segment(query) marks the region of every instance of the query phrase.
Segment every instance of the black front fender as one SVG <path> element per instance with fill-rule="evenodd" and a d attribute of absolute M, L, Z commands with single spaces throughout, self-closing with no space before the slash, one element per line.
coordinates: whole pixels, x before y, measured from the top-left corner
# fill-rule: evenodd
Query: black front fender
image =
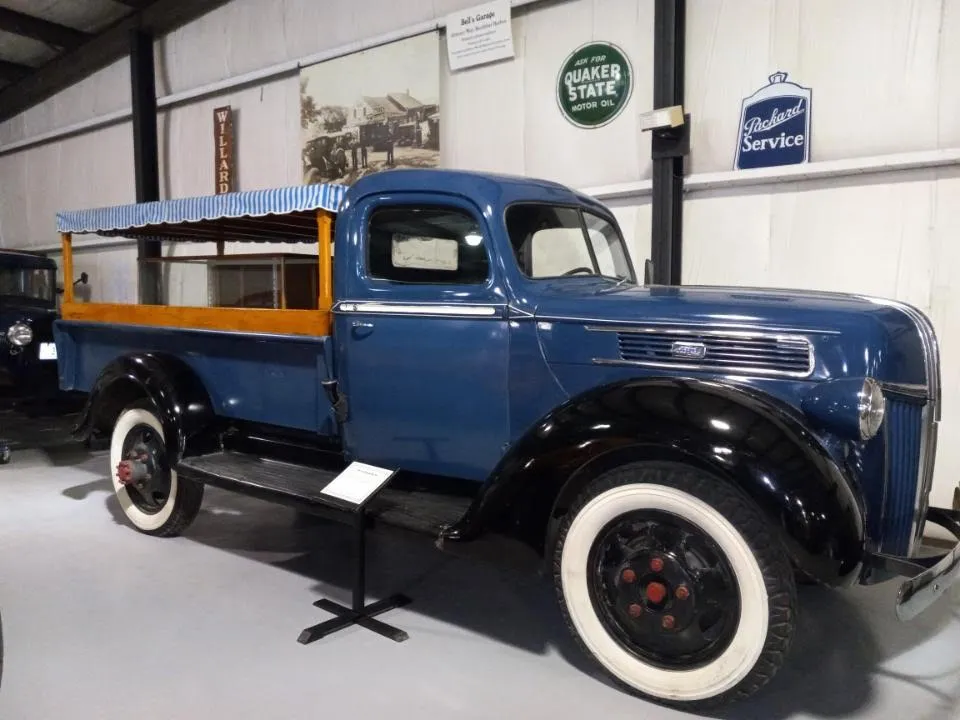
<path fill-rule="evenodd" d="M 857 485 L 835 462 L 795 409 L 754 389 L 714 382 L 657 378 L 631 380 L 597 388 L 570 400 L 538 421 L 505 455 L 464 520 L 453 531 L 453 537 L 466 537 L 486 526 L 504 530 L 547 552 L 552 544 L 551 529 L 586 483 L 608 469 L 635 460 L 677 460 L 695 465 L 737 484 L 759 505 L 781 536 L 794 565 L 820 581 L 837 585 L 855 581 L 862 560 L 864 544 L 863 502 Z"/>
<path fill-rule="evenodd" d="M 211 400 L 204 386 L 192 369 L 180 359 L 171 355 L 149 352 L 120 356 L 107 365 L 101 372 L 90 391 L 86 407 L 75 431 L 79 437 L 88 437 L 94 433 L 109 432 L 120 412 L 130 403 L 141 398 L 147 398 L 155 404 L 166 438 L 171 463 L 175 463 L 182 456 L 188 439 L 200 433 L 212 423 L 214 416 Z"/>

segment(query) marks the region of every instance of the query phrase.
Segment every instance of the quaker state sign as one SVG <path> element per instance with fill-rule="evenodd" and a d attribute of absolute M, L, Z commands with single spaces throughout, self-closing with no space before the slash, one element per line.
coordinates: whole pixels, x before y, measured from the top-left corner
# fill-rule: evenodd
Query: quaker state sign
<path fill-rule="evenodd" d="M 633 77 L 631 64 L 625 53 L 618 46 L 605 42 L 590 42 L 575 49 L 565 60 L 560 70 L 557 81 L 557 99 L 561 112 L 570 123 L 582 128 L 597 128 L 606 125 L 618 116 L 626 106 L 632 93 Z"/>

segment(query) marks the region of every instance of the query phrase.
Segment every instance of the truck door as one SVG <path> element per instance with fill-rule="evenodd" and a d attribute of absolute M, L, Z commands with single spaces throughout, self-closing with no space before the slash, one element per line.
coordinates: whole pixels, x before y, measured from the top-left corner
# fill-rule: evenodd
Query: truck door
<path fill-rule="evenodd" d="M 338 249 L 335 260 L 336 301 L 334 323 L 340 384 L 348 403 L 348 418 L 344 427 L 344 449 L 358 460 L 416 472 L 483 480 L 499 460 L 509 429 L 507 380 L 509 343 L 505 301 L 498 278 L 487 221 L 477 207 L 463 198 L 440 194 L 400 193 L 363 199 L 353 208 L 345 246 Z"/>

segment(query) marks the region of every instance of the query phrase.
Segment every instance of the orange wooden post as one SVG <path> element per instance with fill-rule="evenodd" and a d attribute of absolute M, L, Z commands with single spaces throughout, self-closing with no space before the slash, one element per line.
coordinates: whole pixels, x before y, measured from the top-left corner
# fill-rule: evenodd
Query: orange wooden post
<path fill-rule="evenodd" d="M 72 237 L 70 233 L 61 233 L 62 251 L 62 268 L 64 287 L 64 296 L 63 298 L 65 303 L 73 303 L 74 299 L 72 244 Z"/>
<path fill-rule="evenodd" d="M 330 212 L 320 209 L 317 214 L 318 238 L 319 293 L 318 302 L 319 311 L 330 312 L 333 306 L 332 268 L 331 245 L 332 218 Z"/>

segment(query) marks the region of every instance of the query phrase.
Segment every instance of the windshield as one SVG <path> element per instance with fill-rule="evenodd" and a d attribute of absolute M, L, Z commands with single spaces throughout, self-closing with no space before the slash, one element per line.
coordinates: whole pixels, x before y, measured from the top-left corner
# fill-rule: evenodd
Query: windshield
<path fill-rule="evenodd" d="M 22 297 L 54 303 L 56 298 L 55 271 L 48 269 L 36 269 L 6 268 L 0 267 L 0 296 L 13 296 Z"/>
<path fill-rule="evenodd" d="M 535 203 L 512 204 L 507 210 L 505 220 L 516 260 L 522 272 L 530 278 L 538 279 L 580 275 L 608 277 L 623 282 L 635 283 L 635 275 L 629 261 L 624 241 L 616 227 L 604 218 L 582 208 L 567 206 L 557 206 Z"/>

